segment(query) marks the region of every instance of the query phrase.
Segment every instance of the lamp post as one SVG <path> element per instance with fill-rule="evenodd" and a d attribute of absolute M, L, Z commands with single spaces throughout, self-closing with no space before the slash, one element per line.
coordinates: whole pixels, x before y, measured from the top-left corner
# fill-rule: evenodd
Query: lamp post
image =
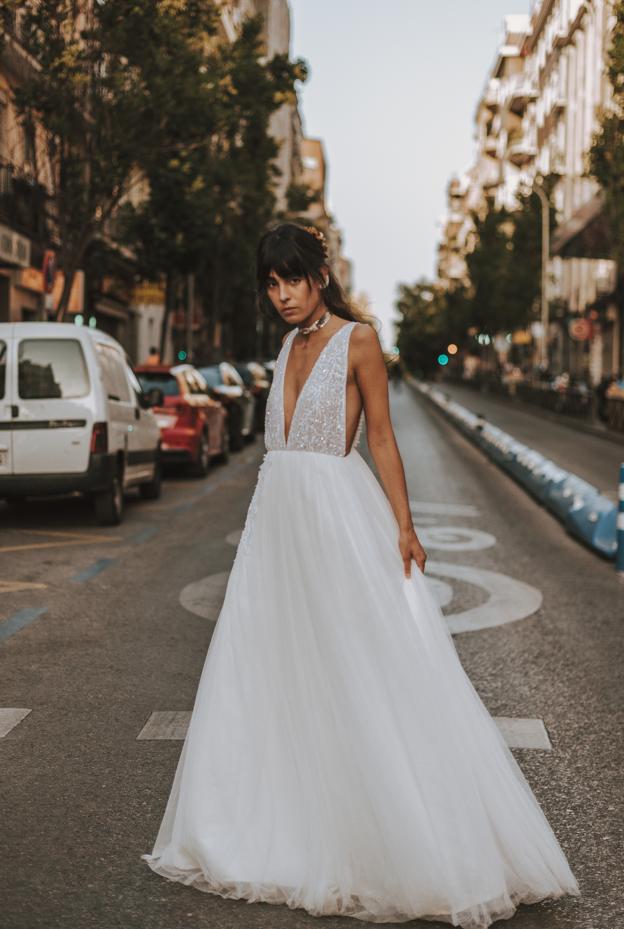
<path fill-rule="evenodd" d="M 549 307 L 547 290 L 548 282 L 548 265 L 550 254 L 550 206 L 548 196 L 537 180 L 533 184 L 532 190 L 539 197 L 541 204 L 541 214 L 542 218 L 541 229 L 541 321 L 542 329 L 539 354 L 540 358 L 540 366 L 545 370 L 548 365 L 548 339 L 549 317 Z"/>

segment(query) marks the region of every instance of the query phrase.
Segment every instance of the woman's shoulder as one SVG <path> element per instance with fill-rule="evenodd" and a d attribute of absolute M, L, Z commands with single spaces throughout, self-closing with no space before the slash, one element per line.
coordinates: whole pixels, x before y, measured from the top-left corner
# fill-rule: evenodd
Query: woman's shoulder
<path fill-rule="evenodd" d="M 351 338 L 353 344 L 365 351 L 370 351 L 380 346 L 379 336 L 373 325 L 365 322 L 355 321 Z"/>

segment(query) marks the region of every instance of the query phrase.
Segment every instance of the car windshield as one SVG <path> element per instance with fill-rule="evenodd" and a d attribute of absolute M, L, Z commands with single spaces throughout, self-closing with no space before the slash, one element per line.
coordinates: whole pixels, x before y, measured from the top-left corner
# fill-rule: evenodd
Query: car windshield
<path fill-rule="evenodd" d="M 238 364 L 233 365 L 241 377 L 243 381 L 246 386 L 251 386 L 253 383 L 253 377 L 252 373 L 246 364 Z"/>
<path fill-rule="evenodd" d="M 206 382 L 208 386 L 213 388 L 222 384 L 223 382 L 221 378 L 218 366 L 211 366 L 199 369 L 197 369 Z"/>
<path fill-rule="evenodd" d="M 157 372 L 137 372 L 137 376 L 144 392 L 146 393 L 152 389 L 157 388 L 161 390 L 164 396 L 175 396 L 180 394 L 179 386 L 176 377 L 167 373 Z"/>

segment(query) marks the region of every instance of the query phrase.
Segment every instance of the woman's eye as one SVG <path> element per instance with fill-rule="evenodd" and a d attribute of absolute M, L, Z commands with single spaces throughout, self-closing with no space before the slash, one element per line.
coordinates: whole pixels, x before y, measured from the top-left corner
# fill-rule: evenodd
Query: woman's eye
<path fill-rule="evenodd" d="M 293 277 L 289 279 L 289 283 L 294 284 L 300 283 L 301 279 L 302 278 L 298 277 Z"/>

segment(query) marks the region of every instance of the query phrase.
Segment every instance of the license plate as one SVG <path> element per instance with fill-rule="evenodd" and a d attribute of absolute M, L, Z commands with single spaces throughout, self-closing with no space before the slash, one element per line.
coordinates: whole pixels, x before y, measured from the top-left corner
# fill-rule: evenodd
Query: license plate
<path fill-rule="evenodd" d="M 169 429 L 173 427 L 175 423 L 176 419 L 173 417 L 166 417 L 157 417 L 157 423 L 160 429 Z"/>

